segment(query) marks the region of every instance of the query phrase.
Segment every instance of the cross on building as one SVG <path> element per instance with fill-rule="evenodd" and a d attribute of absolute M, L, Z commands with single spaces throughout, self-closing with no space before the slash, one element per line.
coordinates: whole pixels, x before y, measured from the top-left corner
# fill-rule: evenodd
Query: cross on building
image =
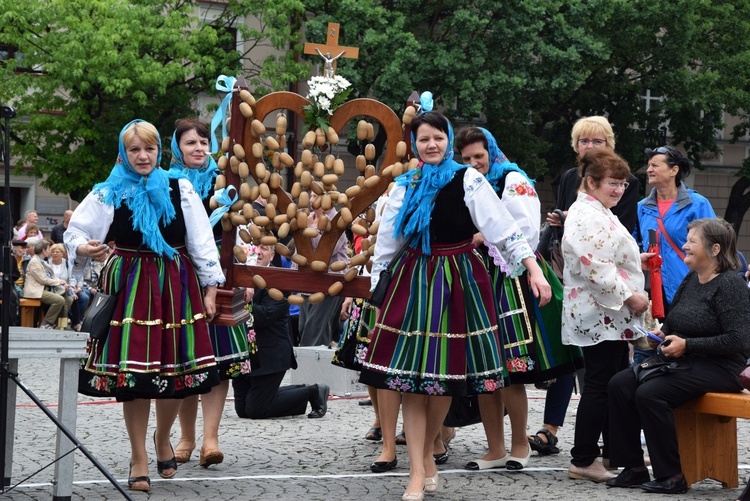
<path fill-rule="evenodd" d="M 325 59 L 325 77 L 332 77 L 336 67 L 336 60 L 340 57 L 358 59 L 358 55 L 359 49 L 355 47 L 338 46 L 339 34 L 339 23 L 328 23 L 326 44 L 304 43 L 304 54 L 318 54 Z"/>

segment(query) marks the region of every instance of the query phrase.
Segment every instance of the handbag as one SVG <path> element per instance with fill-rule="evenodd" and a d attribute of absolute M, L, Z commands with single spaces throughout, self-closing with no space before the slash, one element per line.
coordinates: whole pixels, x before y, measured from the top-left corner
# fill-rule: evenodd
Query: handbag
<path fill-rule="evenodd" d="M 101 292 L 97 292 L 88 309 L 82 323 L 81 332 L 88 332 L 91 338 L 97 340 L 105 340 L 109 332 L 111 322 L 117 302 L 117 294 L 111 295 Z"/>
<path fill-rule="evenodd" d="M 691 365 L 688 360 L 683 358 L 677 359 L 670 359 L 664 355 L 662 349 L 664 341 L 656 347 L 657 354 L 644 360 L 642 363 L 633 365 L 632 369 L 639 384 L 643 383 L 655 377 L 661 376 L 677 370 L 683 370 L 688 369 Z"/>
<path fill-rule="evenodd" d="M 750 366 L 749 364 L 744 370 L 740 373 L 739 378 L 741 385 L 746 389 L 750 390 Z M 750 364 L 750 360 L 748 360 L 748 363 Z"/>
<path fill-rule="evenodd" d="M 122 282 L 119 288 L 114 294 L 106 294 L 101 291 L 101 280 L 103 273 L 101 273 L 97 285 L 98 291 L 87 310 L 81 326 L 81 332 L 87 332 L 90 338 L 100 341 L 106 340 L 109 332 L 114 312 L 118 301 L 118 297 L 122 289 Z M 138 258 L 140 247 L 139 247 L 133 260 L 123 276 L 123 281 L 128 276 Z"/>
<path fill-rule="evenodd" d="M 554 274 L 562 281 L 563 276 L 564 262 L 561 245 L 563 230 L 563 226 L 558 227 L 545 224 L 540 233 L 539 243 L 537 247 L 537 251 L 549 264 Z M 564 225 L 565 215 L 562 210 L 557 209 L 553 212 L 558 215 L 562 224 Z"/>
<path fill-rule="evenodd" d="M 392 278 L 393 268 L 400 258 L 408 246 L 408 241 L 402 247 L 386 268 L 380 272 L 378 281 L 375 288 L 372 292 L 371 296 L 368 302 L 376 308 L 381 308 L 385 300 L 387 291 Z"/>
<path fill-rule="evenodd" d="M 444 426 L 453 427 L 461 427 L 476 424 L 481 422 L 478 400 L 476 395 L 467 395 L 463 396 L 455 396 L 452 398 L 451 405 L 444 421 Z"/>

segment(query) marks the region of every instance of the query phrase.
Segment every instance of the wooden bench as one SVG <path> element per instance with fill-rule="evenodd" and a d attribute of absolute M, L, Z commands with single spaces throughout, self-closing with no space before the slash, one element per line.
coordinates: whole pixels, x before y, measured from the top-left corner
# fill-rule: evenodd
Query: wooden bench
<path fill-rule="evenodd" d="M 40 321 L 39 318 L 43 315 L 42 304 L 39 299 L 34 299 L 20 298 L 19 304 L 21 312 L 20 317 L 21 326 L 26 327 L 37 327 Z"/>
<path fill-rule="evenodd" d="M 41 301 L 38 299 L 19 298 L 20 314 L 20 323 L 22 327 L 37 327 L 44 315 Z M 2 304 L 2 300 L 0 298 L 0 305 Z"/>
<path fill-rule="evenodd" d="M 676 428 L 682 469 L 689 485 L 708 478 L 721 482 L 724 487 L 735 488 L 739 485 L 737 439 L 737 418 L 750 419 L 750 392 L 745 391 L 741 393 L 709 393 L 674 410 Z"/>

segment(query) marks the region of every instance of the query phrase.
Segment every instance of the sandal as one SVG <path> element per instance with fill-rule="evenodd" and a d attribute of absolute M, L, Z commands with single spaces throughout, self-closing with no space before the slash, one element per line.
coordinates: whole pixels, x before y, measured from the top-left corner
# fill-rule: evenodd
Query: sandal
<path fill-rule="evenodd" d="M 402 431 L 397 435 L 396 434 L 395 443 L 398 445 L 406 445 L 406 438 L 405 433 L 406 432 Z"/>
<path fill-rule="evenodd" d="M 532 450 L 536 451 L 540 455 L 546 455 L 557 454 L 561 451 L 557 448 L 558 439 L 552 432 L 546 429 L 540 429 L 535 435 L 528 437 L 529 444 Z M 542 438 L 543 435 L 547 440 L 546 443 Z"/>
<path fill-rule="evenodd" d="M 365 437 L 366 440 L 375 441 L 381 441 L 382 439 L 382 432 L 381 428 L 377 427 L 372 427 L 367 433 Z"/>
<path fill-rule="evenodd" d="M 151 481 L 149 476 L 141 476 L 133 477 L 132 474 L 132 463 L 131 463 L 127 482 L 128 488 L 133 491 L 148 492 L 150 491 L 150 487 Z M 145 483 L 145 486 L 142 484 Z"/>

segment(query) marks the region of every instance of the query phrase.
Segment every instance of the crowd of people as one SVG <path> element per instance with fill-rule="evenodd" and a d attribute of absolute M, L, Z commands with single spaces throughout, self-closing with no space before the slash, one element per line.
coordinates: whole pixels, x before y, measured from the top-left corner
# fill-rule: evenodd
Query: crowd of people
<path fill-rule="evenodd" d="M 198 461 L 204 468 L 224 462 L 219 429 L 231 381 L 237 417 L 255 419 L 302 415 L 325 417 L 330 388 L 320 383 L 281 386 L 287 370 L 297 368 L 293 346 L 338 345 L 334 364 L 360 371 L 360 381 L 369 387 L 375 422 L 365 438 L 383 442 L 379 458 L 369 466 L 375 474 L 395 469 L 398 415 L 401 410 L 410 473 L 402 500 L 418 500 L 441 488 L 438 466 L 446 461 L 456 431 L 446 419 L 454 407 L 475 398 L 487 440 L 487 450 L 464 466 L 472 470 L 526 468 L 533 450 L 541 455 L 561 453 L 557 437 L 578 377 L 580 393 L 568 477 L 662 493 L 684 493 L 689 487 L 681 470 L 672 409 L 708 391 L 741 391 L 738 377 L 750 353 L 750 292 L 741 277 L 734 229 L 715 215 L 709 201 L 686 186 L 691 164 L 676 149 L 666 146 L 647 151 L 650 192 L 639 202 L 639 183 L 625 160 L 615 153 L 615 136 L 606 117 L 584 117 L 574 125 L 570 139 L 578 163 L 561 176 L 555 213 L 546 214 L 547 225 L 562 227 L 563 280 L 536 251 L 543 213 L 532 179 L 503 153 L 489 130 L 469 125 L 455 135 L 451 123 L 439 112 L 422 110 L 411 123 L 411 144 L 420 166 L 400 176 L 374 206 L 380 226 L 370 276 L 373 290 L 386 267 L 393 272 L 382 307 L 374 307 L 364 298 L 332 297 L 296 308 L 260 289 L 244 291 L 252 321 L 231 327 L 214 325 L 217 289 L 226 281 L 219 260 L 221 226 L 211 224 L 209 203 L 219 171 L 209 151 L 210 128 L 196 119 L 178 120 L 172 139 L 170 169 L 161 169 L 162 140 L 154 125 L 138 119 L 126 124 L 120 132 L 117 159 L 109 175 L 44 238 L 36 224 L 39 215 L 29 210 L 16 230 L 13 248 L 19 269 L 18 290 L 48 306 L 41 328 L 80 328 L 87 306 L 99 291 L 117 298 L 108 336 L 90 340 L 79 383 L 80 393 L 122 401 L 125 427 L 131 448 L 128 488 L 139 491 L 151 490 L 146 442 L 152 398 L 156 402 L 154 442 L 158 475 L 171 479 L 196 450 L 198 407 L 203 425 Z M 653 253 L 653 233 L 663 265 L 665 316 L 648 325 L 651 291 L 643 273 Z M 630 365 L 656 352 L 675 360 L 684 370 L 640 381 Z M 526 383 L 547 387 L 543 425 L 537 433 L 528 436 Z M 265 244 L 247 248 L 255 266 L 296 266 Z M 361 250 L 358 239 L 341 236 L 331 261 L 344 261 Z M 336 215 L 311 206 L 309 224 Z M 170 434 L 179 419 L 180 439 L 173 449 Z M 510 447 L 505 446 L 504 415 L 510 420 Z M 644 327 L 650 327 L 655 340 L 645 341 Z M 264 210 L 264 199 L 258 198 L 256 211 Z M 641 431 L 649 454 L 644 458 Z"/>

